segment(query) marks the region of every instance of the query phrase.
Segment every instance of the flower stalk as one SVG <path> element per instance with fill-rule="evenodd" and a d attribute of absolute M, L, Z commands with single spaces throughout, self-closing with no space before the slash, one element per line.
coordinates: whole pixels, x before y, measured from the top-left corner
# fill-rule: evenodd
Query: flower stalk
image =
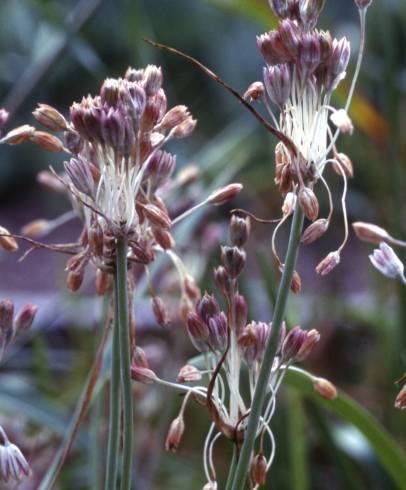
<path fill-rule="evenodd" d="M 299 205 L 297 203 L 292 222 L 288 248 L 286 256 L 285 265 L 278 291 L 272 325 L 271 335 L 268 342 L 257 382 L 244 440 L 241 450 L 233 479 L 232 490 L 241 490 L 244 488 L 259 423 L 264 406 L 272 365 L 275 355 L 280 331 L 285 313 L 288 295 L 298 255 L 300 243 L 300 238 L 303 226 L 304 214 Z"/>
<path fill-rule="evenodd" d="M 127 242 L 126 238 L 119 238 L 117 242 L 117 255 L 116 284 L 118 311 L 119 346 L 121 375 L 121 386 L 123 405 L 123 453 L 121 483 L 121 490 L 130 490 L 131 486 L 131 472 L 133 449 L 133 409 L 132 396 L 131 373 L 130 369 L 131 363 L 131 352 L 128 305 L 127 278 Z"/>

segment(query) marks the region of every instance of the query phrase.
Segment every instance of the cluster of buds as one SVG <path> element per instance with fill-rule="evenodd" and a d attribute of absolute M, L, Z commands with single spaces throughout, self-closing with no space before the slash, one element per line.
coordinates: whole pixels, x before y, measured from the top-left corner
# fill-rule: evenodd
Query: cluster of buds
<path fill-rule="evenodd" d="M 333 201 L 328 184 L 323 174 L 326 165 L 331 163 L 334 170 L 343 178 L 344 186 L 342 199 L 345 224 L 345 237 L 340 247 L 320 263 L 316 268 L 316 272 L 323 275 L 328 273 L 339 263 L 341 251 L 348 239 L 347 215 L 345 204 L 347 180 L 353 173 L 351 160 L 336 149 L 336 142 L 340 133 L 352 133 L 353 127 L 348 113 L 362 57 L 365 34 L 365 14 L 370 2 L 355 1 L 360 10 L 361 28 L 361 45 L 357 67 L 345 107 L 336 111 L 331 105 L 332 94 L 345 76 L 351 53 L 350 44 L 346 38 L 336 39 L 327 31 L 316 29 L 317 22 L 325 2 L 321 0 L 269 0 L 270 5 L 278 19 L 278 28 L 257 37 L 257 45 L 266 65 L 263 69 L 263 81 L 253 82 L 245 93 L 245 97 L 263 103 L 281 140 L 275 148 L 275 181 L 282 195 L 286 196 L 292 193 L 297 196 L 297 204 L 311 223 L 302 236 L 302 243 L 309 244 L 320 238 L 328 229 L 333 212 Z M 327 218 L 319 218 L 319 203 L 314 188 L 320 181 L 328 192 L 330 209 Z"/>
<path fill-rule="evenodd" d="M 14 312 L 14 303 L 7 299 L 0 301 L 0 360 L 2 359 L 5 353 L 16 340 L 19 337 L 29 330 L 35 318 L 37 311 L 37 306 L 30 304 L 25 305 L 15 317 Z"/>
<path fill-rule="evenodd" d="M 12 482 L 15 485 L 19 485 L 23 479 L 25 477 L 29 476 L 31 472 L 30 467 L 27 461 L 19 448 L 14 444 L 10 442 L 3 428 L 0 425 L 0 436 L 2 440 L 0 443 L 0 480 L 6 483 Z"/>
<path fill-rule="evenodd" d="M 39 131 L 32 126 L 24 125 L 7 133 L 0 141 L 9 144 L 17 144 L 30 140 L 45 150 L 69 153 L 70 159 L 63 164 L 65 172 L 62 176 L 47 174 L 45 184 L 54 188 L 63 185 L 71 200 L 75 212 L 82 219 L 84 226 L 75 250 L 71 250 L 73 255 L 66 265 L 68 288 L 76 291 L 82 284 L 86 267 L 90 262 L 96 269 L 96 289 L 99 294 L 103 294 L 109 286 L 109 274 L 114 271 L 117 238 L 126 237 L 129 247 L 128 261 L 145 265 L 154 260 L 156 251 L 167 251 L 173 249 L 174 241 L 171 231 L 173 225 L 179 218 L 171 219 L 170 214 L 162 198 L 164 194 L 176 188 L 176 183 L 171 180 L 176 164 L 176 156 L 161 149 L 169 140 L 187 138 L 193 131 L 197 123 L 184 105 L 178 105 L 168 110 L 166 96 L 162 87 L 163 77 L 161 67 L 149 65 L 144 69 L 128 69 L 123 78 L 105 79 L 98 95 L 85 97 L 71 106 L 69 120 L 51 106 L 40 103 L 33 115 L 48 130 L 63 134 L 61 139 L 46 131 Z M 241 190 L 241 185 L 217 190 L 203 202 L 216 205 L 231 199 Z M 41 235 L 54 228 L 56 224 L 37 219 L 24 229 L 31 234 Z"/>
<path fill-rule="evenodd" d="M 246 300 L 239 290 L 239 278 L 246 263 L 245 247 L 250 234 L 250 218 L 233 214 L 229 228 L 230 245 L 221 247 L 221 265 L 214 269 L 214 282 L 224 298 L 225 310 L 220 306 L 222 302 L 216 295 L 207 293 L 197 300 L 194 308 L 186 314 L 187 331 L 195 348 L 202 353 L 205 364 L 204 370 L 189 364 L 181 368 L 176 383 L 162 380 L 150 368 L 144 352 L 138 347 L 132 361 L 132 379 L 145 384 L 156 383 L 171 387 L 186 393 L 178 414 L 170 425 L 165 446 L 168 451 L 177 451 L 185 430 L 184 411 L 191 396 L 202 401 L 206 406 L 212 418 L 212 423 L 206 439 L 204 454 L 204 466 L 208 483 L 203 488 L 217 488 L 212 452 L 216 441 L 222 435 L 240 447 L 244 439 L 247 421 L 267 343 L 272 329 L 272 324 L 259 321 L 249 321 Z M 278 350 L 274 362 L 268 388 L 268 401 L 264 411 L 258 437 L 269 437 L 272 452 L 267 456 L 262 452 L 254 457 L 250 474 L 254 489 L 265 481 L 267 472 L 272 464 L 275 452 L 275 441 L 270 425 L 275 408 L 277 392 L 290 365 L 304 360 L 311 352 L 319 340 L 319 333 L 315 330 L 306 331 L 297 326 L 287 332 L 285 324 L 281 330 Z M 244 371 L 248 371 L 249 393 L 243 392 L 241 380 Z M 196 385 L 207 378 L 208 385 Z"/>

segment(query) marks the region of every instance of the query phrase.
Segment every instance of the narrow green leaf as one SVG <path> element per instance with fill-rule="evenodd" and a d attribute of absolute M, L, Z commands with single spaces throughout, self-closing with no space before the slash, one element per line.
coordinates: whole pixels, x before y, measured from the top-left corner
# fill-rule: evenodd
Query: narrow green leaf
<path fill-rule="evenodd" d="M 290 370 L 285 379 L 287 384 L 298 389 L 300 393 L 309 397 L 323 407 L 331 411 L 350 424 L 357 428 L 366 437 L 374 451 L 378 459 L 392 480 L 399 490 L 406 490 L 406 460 L 405 456 L 392 437 L 381 425 L 377 420 L 354 400 L 343 393 L 339 393 L 336 399 L 331 401 L 325 400 L 315 392 L 312 382 L 306 374 Z"/>

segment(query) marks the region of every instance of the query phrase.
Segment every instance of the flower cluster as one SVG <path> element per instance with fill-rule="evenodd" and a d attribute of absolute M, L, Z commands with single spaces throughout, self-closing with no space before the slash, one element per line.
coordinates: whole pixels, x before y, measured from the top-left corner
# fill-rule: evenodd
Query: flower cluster
<path fill-rule="evenodd" d="M 340 261 L 340 253 L 347 240 L 348 230 L 345 201 L 347 189 L 347 178 L 352 176 L 353 172 L 350 158 L 336 149 L 336 142 L 340 132 L 352 134 L 353 128 L 348 112 L 362 58 L 366 10 L 370 2 L 356 3 L 360 10 L 362 41 L 356 70 L 345 107 L 336 111 L 330 104 L 333 92 L 345 77 L 350 57 L 350 44 L 346 38 L 336 39 L 327 31 L 316 29 L 317 21 L 324 4 L 323 0 L 270 0 L 270 4 L 279 21 L 278 28 L 257 37 L 257 45 L 266 65 L 263 69 L 263 82 L 253 82 L 245 93 L 245 97 L 263 103 L 281 139 L 275 150 L 275 181 L 282 195 L 292 200 L 291 194 L 298 198 L 298 203 L 306 216 L 312 223 L 303 234 L 302 243 L 309 244 L 321 237 L 328 229 L 333 211 L 333 202 L 330 190 L 323 173 L 327 164 L 331 164 L 334 170 L 343 178 L 344 186 L 342 200 L 345 225 L 345 239 L 337 250 L 329 254 L 316 268 L 317 273 L 324 275 L 330 272 Z M 320 180 L 328 192 L 330 209 L 328 217 L 319 219 L 319 203 L 314 191 L 316 185 Z M 280 262 L 278 255 L 274 249 L 275 258 Z"/>
<path fill-rule="evenodd" d="M 146 265 L 153 261 L 157 251 L 169 251 L 174 245 L 171 229 L 173 224 L 186 214 L 172 220 L 163 199 L 170 191 L 176 190 L 176 183 L 171 179 L 176 163 L 176 156 L 161 149 L 168 141 L 188 137 L 197 124 L 185 106 L 179 105 L 168 110 L 166 96 L 162 87 L 163 77 L 161 68 L 150 64 L 144 69 L 128 69 L 123 78 L 105 80 L 98 95 L 86 97 L 70 106 L 70 121 L 50 105 L 40 104 L 33 114 L 38 121 L 49 130 L 63 133 L 63 141 L 49 132 L 40 131 L 29 125 L 25 125 L 11 131 L 2 138 L 1 143 L 18 144 L 28 140 L 49 151 L 66 152 L 71 156 L 64 164 L 65 174 L 61 176 L 48 173 L 41 173 L 41 181 L 53 188 L 65 187 L 76 213 L 82 219 L 84 226 L 78 242 L 68 251 L 72 256 L 66 264 L 68 287 L 73 290 L 79 289 L 82 283 L 86 267 L 90 262 L 96 269 L 96 289 L 99 294 L 103 294 L 109 285 L 110 275 L 114 270 L 117 238 L 124 236 L 128 242 L 129 249 L 128 262 Z M 243 187 L 237 184 L 216 191 L 202 203 L 220 204 L 233 198 Z M 55 224 L 42 220 L 37 220 L 25 226 L 25 231 L 31 235 L 42 235 L 54 228 Z M 2 236 L 1 240 L 10 246 L 10 236 Z M 63 223 L 67 220 L 62 217 L 56 223 Z"/>
<path fill-rule="evenodd" d="M 202 355 L 203 363 L 199 368 L 190 364 L 183 367 L 178 375 L 178 383 L 172 383 L 161 379 L 150 369 L 144 353 L 139 349 L 133 359 L 132 372 L 133 379 L 145 383 L 153 382 L 173 387 L 186 392 L 179 414 L 171 424 L 166 441 L 166 448 L 174 452 L 179 446 L 185 427 L 183 413 L 191 395 L 203 400 L 212 418 L 212 422 L 204 446 L 204 466 L 209 488 L 217 488 L 212 455 L 214 446 L 221 434 L 239 447 L 243 442 L 248 417 L 266 347 L 273 324 L 260 321 L 249 321 L 247 303 L 238 286 L 240 276 L 246 264 L 245 246 L 250 233 L 250 218 L 233 215 L 229 226 L 230 245 L 221 247 L 221 265 L 214 270 L 214 282 L 224 298 L 225 310 L 221 306 L 221 302 L 216 295 L 206 292 L 187 316 L 187 330 L 192 343 Z M 275 441 L 270 425 L 276 404 L 276 396 L 286 372 L 293 363 L 305 360 L 319 341 L 319 333 L 315 330 L 306 331 L 297 326 L 288 331 L 283 327 L 268 387 L 268 402 L 263 414 L 257 436 L 260 441 L 260 449 L 253 459 L 251 475 L 253 488 L 258 488 L 271 465 L 275 454 Z M 328 394 L 325 386 L 326 380 L 315 379 L 315 389 L 325 396 L 333 396 L 330 383 Z M 245 394 L 242 380 L 244 373 L 248 371 L 249 393 Z M 265 457 L 264 441 L 268 436 L 272 451 Z M 198 382 L 207 378 L 207 386 L 187 385 L 193 382 Z"/>

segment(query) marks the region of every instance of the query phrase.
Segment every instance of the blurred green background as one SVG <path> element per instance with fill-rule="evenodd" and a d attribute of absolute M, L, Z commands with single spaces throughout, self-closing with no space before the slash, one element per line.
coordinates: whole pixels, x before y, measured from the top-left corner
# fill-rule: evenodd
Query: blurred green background
<path fill-rule="evenodd" d="M 0 105 L 12 113 L 7 128 L 34 121 L 31 113 L 38 102 L 48 103 L 66 114 L 71 103 L 90 93 L 96 93 L 105 77 L 122 75 L 128 67 L 156 63 L 163 67 L 169 105 L 186 104 L 200 123 L 193 136 L 170 147 L 178 156 L 178 168 L 194 162 L 201 170 L 202 176 L 181 199 L 198 200 L 211 186 L 237 179 L 245 185 L 236 205 L 268 218 L 279 216 L 281 200 L 273 183 L 273 141 L 232 96 L 183 60 L 144 44 L 143 36 L 176 47 L 201 60 L 241 92 L 262 74 L 262 60 L 256 48 L 255 35 L 270 29 L 275 22 L 266 0 L 2 0 L 0 7 Z M 0 398 L 1 422 L 27 452 L 34 468 L 34 477 L 18 488 L 36 489 L 54 457 L 93 359 L 101 304 L 94 294 L 91 278 L 82 293 L 70 294 L 64 287 L 64 258 L 39 250 L 18 264 L 18 255 L 0 255 L 0 298 L 12 298 L 18 307 L 28 300 L 41 306 L 33 332 L 12 351 L 1 367 Z M 327 378 L 369 410 L 396 440 L 400 448 L 406 449 L 405 415 L 392 408 L 399 387 L 393 383 L 406 371 L 406 288 L 382 278 L 370 265 L 367 257 L 373 247 L 358 242 L 353 236 L 344 252 L 341 265 L 325 279 L 315 275 L 314 266 L 339 243 L 344 231 L 338 207 L 329 235 L 301 252 L 298 269 L 303 277 L 303 293 L 289 302 L 289 318 L 307 328 L 319 328 L 323 341 L 306 367 Z M 372 221 L 388 229 L 395 236 L 406 240 L 406 150 L 406 3 L 402 0 L 375 1 L 369 12 L 366 54 L 351 114 L 355 125 L 354 136 L 342 138 L 338 147 L 352 158 L 355 171 L 347 199 L 350 220 Z M 363 436 L 351 425 L 325 411 L 291 387 L 283 392 L 274 424 L 278 447 L 267 488 L 280 490 L 399 489 L 388 476 Z M 163 453 L 166 430 L 181 402 L 178 396 L 161 388 L 137 387 L 137 446 L 135 467 L 137 490 L 200 489 L 204 483 L 200 452 L 210 420 L 202 407 L 189 406 L 184 444 L 175 456 Z M 36 182 L 35 174 L 51 165 L 61 169 L 62 159 L 28 144 L 17 147 L 1 147 L 0 178 L 0 223 L 16 233 L 24 223 L 36 218 L 52 218 L 69 209 L 69 202 L 42 189 Z M 219 260 L 218 245 L 225 242 L 229 207 L 204 213 L 178 230 L 177 241 L 202 289 L 212 290 L 211 269 Z M 155 369 L 168 379 L 175 377 L 178 370 L 194 352 L 178 319 L 164 332 L 153 320 L 148 299 L 140 292 L 135 302 L 140 344 L 145 348 Z M 97 441 L 105 436 L 104 418 L 93 414 L 84 423 L 55 488 L 98 488 L 103 478 L 103 462 Z M 270 293 L 278 274 L 261 275 L 264 264 L 274 269 L 270 252 L 271 228 L 255 224 L 248 250 L 250 257 L 242 289 L 250 301 L 250 318 L 271 321 Z M 348 74 L 353 72 L 359 37 L 357 10 L 351 0 L 327 0 L 320 24 L 337 36 L 347 35 L 354 49 Z M 51 234 L 52 241 L 73 241 L 80 230 L 79 223 L 71 223 Z M 221 442 L 216 452 L 220 483 L 224 479 L 230 452 L 228 444 Z M 342 185 L 334 173 L 328 175 L 338 205 Z M 333 103 L 342 105 L 346 87 L 344 83 Z M 321 209 L 327 210 L 326 195 L 320 190 Z M 165 298 L 176 306 L 176 291 Z M 107 402 L 101 395 L 99 409 L 103 412 Z M 162 271 L 155 283 L 160 289 Z"/>

